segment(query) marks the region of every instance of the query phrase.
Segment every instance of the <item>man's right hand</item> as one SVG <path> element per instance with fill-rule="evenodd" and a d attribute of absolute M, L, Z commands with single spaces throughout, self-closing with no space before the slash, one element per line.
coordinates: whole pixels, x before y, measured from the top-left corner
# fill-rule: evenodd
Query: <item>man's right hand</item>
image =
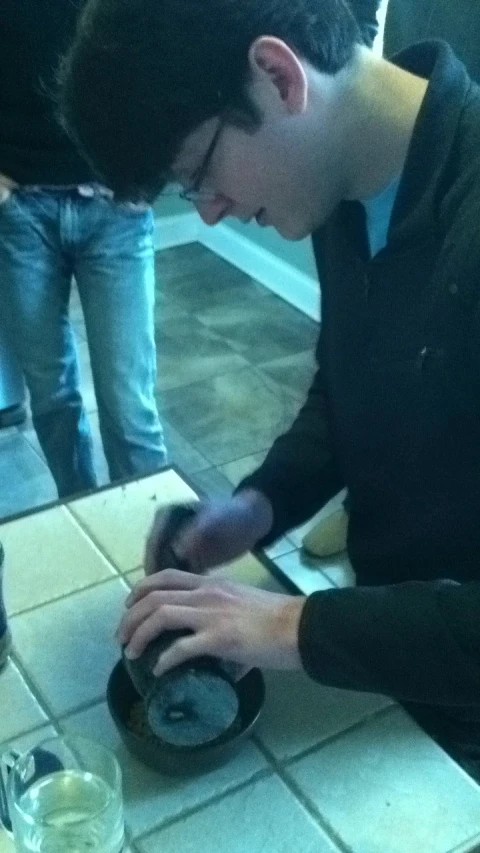
<path fill-rule="evenodd" d="M 253 549 L 258 541 L 268 534 L 273 522 L 273 512 L 269 500 L 261 493 L 254 489 L 245 489 L 234 494 L 229 500 L 221 502 L 200 502 L 195 508 L 195 514 L 180 527 L 179 532 L 172 544 L 176 556 L 187 563 L 190 570 L 197 573 L 230 561 Z M 157 556 L 162 549 L 164 533 L 171 509 L 167 507 L 157 511 L 156 515 L 147 540 L 145 559 L 145 571 L 147 575 L 158 571 Z"/>

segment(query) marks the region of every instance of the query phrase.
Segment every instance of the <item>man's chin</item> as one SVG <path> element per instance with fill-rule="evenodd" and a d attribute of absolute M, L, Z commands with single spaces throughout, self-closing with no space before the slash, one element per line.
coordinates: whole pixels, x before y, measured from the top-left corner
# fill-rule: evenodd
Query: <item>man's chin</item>
<path fill-rule="evenodd" d="M 300 241 L 310 236 L 315 229 L 316 228 L 310 228 L 304 223 L 296 223 L 290 222 L 288 223 L 284 223 L 274 226 L 276 231 L 285 239 L 289 241 Z"/>

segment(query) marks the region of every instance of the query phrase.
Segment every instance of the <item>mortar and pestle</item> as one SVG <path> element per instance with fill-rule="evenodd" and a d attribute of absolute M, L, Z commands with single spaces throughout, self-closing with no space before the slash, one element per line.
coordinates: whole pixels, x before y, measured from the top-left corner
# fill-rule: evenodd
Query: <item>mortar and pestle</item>
<path fill-rule="evenodd" d="M 128 749 L 150 766 L 168 773 L 199 772 L 224 763 L 239 747 L 258 719 L 265 699 L 265 685 L 260 669 L 251 669 L 241 680 L 235 681 L 235 666 L 215 658 L 206 656 L 188 661 L 168 671 L 159 677 L 154 676 L 153 669 L 161 653 L 180 637 L 189 634 L 189 630 L 164 632 L 147 646 L 140 657 L 130 660 L 123 654 L 110 676 L 107 689 L 107 700 L 111 715 Z M 158 571 L 169 567 L 189 571 L 186 561 L 177 559 L 173 545 L 181 527 L 196 514 L 192 505 L 178 505 L 171 508 L 155 563 Z M 133 717 L 142 718 L 141 725 L 132 726 Z"/>

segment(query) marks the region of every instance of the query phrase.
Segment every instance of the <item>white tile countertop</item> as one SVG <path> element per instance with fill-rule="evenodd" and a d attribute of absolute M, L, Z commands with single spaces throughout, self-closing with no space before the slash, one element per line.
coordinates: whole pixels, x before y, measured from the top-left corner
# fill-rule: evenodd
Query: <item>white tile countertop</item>
<path fill-rule="evenodd" d="M 265 673 L 268 697 L 255 733 L 235 758 L 221 768 L 191 779 L 165 777 L 145 767 L 125 750 L 104 702 L 107 679 L 120 654 L 113 635 L 130 586 L 140 577 L 144 540 L 157 505 L 196 498 L 193 491 L 173 469 L 25 515 L 0 525 L 0 538 L 5 550 L 5 595 L 14 642 L 14 655 L 0 677 L 0 747 L 28 748 L 51 733 L 79 731 L 112 747 L 122 765 L 129 853 L 312 853 L 469 853 L 480 848 L 480 788 L 395 704 L 381 696 L 350 693 L 317 685 L 300 673 Z M 276 590 L 280 585 L 265 565 L 252 555 L 221 570 L 230 577 Z M 317 589 L 335 585 L 335 573 L 317 571 Z M 276 557 L 277 566 L 290 570 L 299 557 L 294 552 Z M 13 847 L 5 833 L 0 829 L 0 853 L 11 853 Z M 316 567 L 307 566 L 311 579 Z"/>

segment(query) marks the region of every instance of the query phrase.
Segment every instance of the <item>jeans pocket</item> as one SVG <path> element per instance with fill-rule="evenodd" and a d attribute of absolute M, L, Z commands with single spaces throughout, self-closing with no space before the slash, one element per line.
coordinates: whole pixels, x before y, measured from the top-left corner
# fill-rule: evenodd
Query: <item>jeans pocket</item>
<path fill-rule="evenodd" d="M 0 186 L 0 209 L 4 209 L 10 206 L 14 202 L 15 198 L 15 190 L 5 186 Z"/>
<path fill-rule="evenodd" d="M 143 203 L 138 203 L 126 201 L 116 201 L 112 199 L 109 202 L 113 212 L 130 217 L 148 217 L 153 212 L 150 206 Z"/>

